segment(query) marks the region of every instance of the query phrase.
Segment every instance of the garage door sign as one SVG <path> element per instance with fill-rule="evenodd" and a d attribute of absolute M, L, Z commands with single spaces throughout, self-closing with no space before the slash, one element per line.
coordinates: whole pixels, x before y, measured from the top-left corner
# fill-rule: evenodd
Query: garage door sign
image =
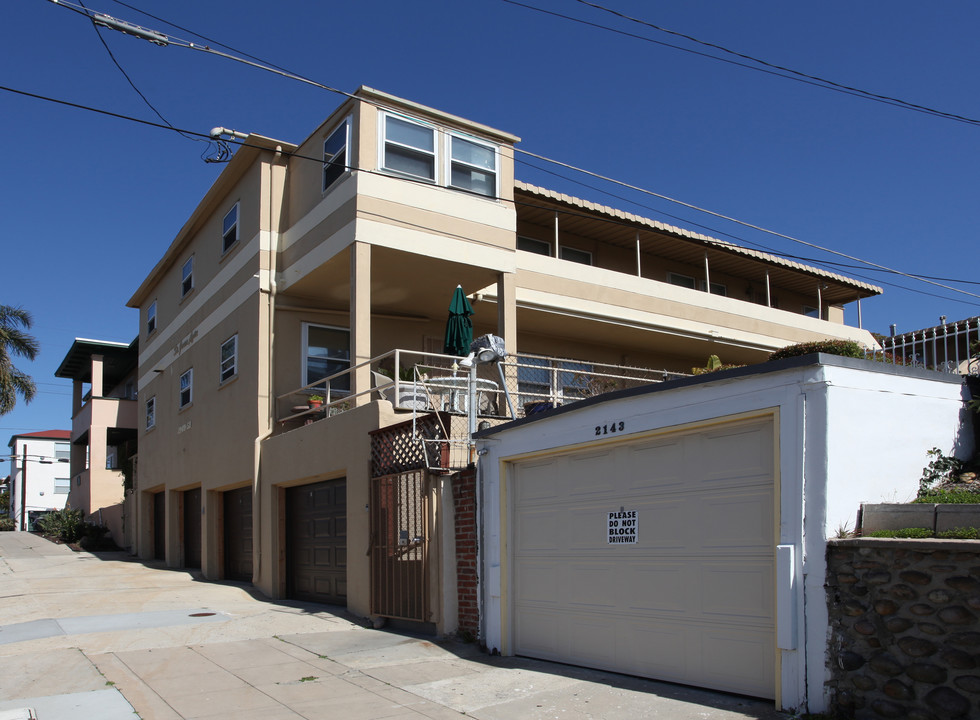
<path fill-rule="evenodd" d="M 608 544 L 636 544 L 637 540 L 637 518 L 638 514 L 636 510 L 626 510 L 621 507 L 619 511 L 613 511 L 608 513 L 608 535 L 607 533 Z"/>

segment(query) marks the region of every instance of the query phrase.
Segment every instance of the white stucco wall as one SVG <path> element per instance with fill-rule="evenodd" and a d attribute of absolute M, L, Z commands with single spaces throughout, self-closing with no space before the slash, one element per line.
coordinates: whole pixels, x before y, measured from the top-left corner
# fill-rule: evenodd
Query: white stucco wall
<path fill-rule="evenodd" d="M 481 586 L 483 635 L 488 648 L 504 648 L 511 629 L 504 626 L 507 578 L 501 577 L 501 562 L 507 539 L 501 537 L 501 472 L 508 463 L 549 449 L 566 450 L 595 441 L 594 428 L 613 417 L 624 420 L 626 437 L 738 415 L 771 412 L 777 418 L 779 511 L 778 545 L 784 546 L 794 561 L 776 574 L 779 594 L 777 636 L 781 638 L 778 662 L 781 706 L 788 709 L 808 704 L 811 711 L 824 711 L 823 686 L 827 628 L 826 600 L 824 596 L 825 542 L 843 523 L 852 528 L 860 502 L 904 501 L 915 493 L 928 448 L 936 446 L 966 456 L 973 445 L 958 432 L 964 418 L 962 388 L 957 380 L 922 371 L 901 369 L 870 362 L 824 356 L 809 356 L 615 394 L 565 407 L 551 415 L 511 424 L 482 434 L 478 441 L 481 512 Z"/>
<path fill-rule="evenodd" d="M 70 479 L 69 464 L 56 461 L 56 446 L 62 443 L 68 449 L 68 439 L 58 440 L 42 438 L 18 437 L 9 445 L 11 483 L 10 516 L 16 520 L 18 530 L 20 525 L 22 498 L 25 502 L 27 511 L 61 510 L 65 507 L 68 496 L 67 492 L 55 493 L 55 478 Z M 23 466 L 25 448 L 27 455 L 26 493 L 22 490 Z"/>

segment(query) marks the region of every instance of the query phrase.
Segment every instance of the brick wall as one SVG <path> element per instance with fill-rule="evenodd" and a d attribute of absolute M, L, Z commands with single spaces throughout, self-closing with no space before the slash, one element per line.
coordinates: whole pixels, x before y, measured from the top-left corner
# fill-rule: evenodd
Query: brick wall
<path fill-rule="evenodd" d="M 861 538 L 828 543 L 827 593 L 830 622 L 828 661 L 828 688 L 832 706 L 841 716 L 851 718 L 907 718 L 911 720 L 937 720 L 941 718 L 980 718 L 980 541 L 900 540 Z"/>
<path fill-rule="evenodd" d="M 455 531 L 458 607 L 458 626 L 460 634 L 464 636 L 468 635 L 476 639 L 479 633 L 479 616 L 477 591 L 477 560 L 478 546 L 476 522 L 476 469 L 471 467 L 464 470 L 454 476 L 452 485 L 455 515 Z"/>

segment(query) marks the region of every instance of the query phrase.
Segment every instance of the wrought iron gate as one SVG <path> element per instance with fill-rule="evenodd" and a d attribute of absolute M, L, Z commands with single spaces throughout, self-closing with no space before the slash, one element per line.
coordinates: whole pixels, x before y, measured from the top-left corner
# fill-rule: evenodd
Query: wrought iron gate
<path fill-rule="evenodd" d="M 379 616 L 420 621 L 428 621 L 429 597 L 426 567 L 428 552 L 428 470 L 419 469 L 400 473 L 372 478 L 370 503 L 371 545 L 371 613 Z"/>

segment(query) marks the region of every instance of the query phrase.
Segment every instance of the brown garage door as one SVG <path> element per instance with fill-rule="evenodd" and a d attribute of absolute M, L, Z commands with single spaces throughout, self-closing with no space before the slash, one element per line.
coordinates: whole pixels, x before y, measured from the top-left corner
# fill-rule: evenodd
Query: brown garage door
<path fill-rule="evenodd" d="M 289 598 L 324 603 L 346 605 L 346 479 L 343 478 L 286 489 L 286 593 Z"/>
<path fill-rule="evenodd" d="M 183 492 L 183 553 L 184 559 L 183 568 L 200 568 L 202 557 L 202 517 L 201 510 L 202 492 L 200 487 Z"/>
<path fill-rule="evenodd" d="M 166 492 L 158 492 L 153 495 L 153 538 L 154 542 L 153 555 L 154 559 L 162 561 L 166 559 L 165 555 L 166 549 Z"/>
<path fill-rule="evenodd" d="M 245 487 L 224 493 L 223 500 L 224 526 L 224 575 L 227 580 L 252 581 L 252 487 Z"/>

